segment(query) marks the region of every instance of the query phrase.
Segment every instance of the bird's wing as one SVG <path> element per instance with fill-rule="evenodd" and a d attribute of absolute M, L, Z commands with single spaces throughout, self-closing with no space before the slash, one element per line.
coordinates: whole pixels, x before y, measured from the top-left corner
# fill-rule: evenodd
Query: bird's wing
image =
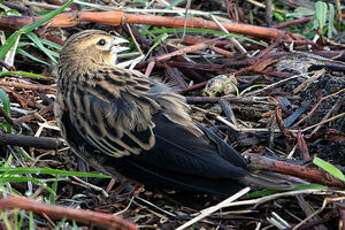
<path fill-rule="evenodd" d="M 168 171 L 188 175 L 193 175 L 205 178 L 226 178 L 233 179 L 242 177 L 246 174 L 245 167 L 246 164 L 243 158 L 234 150 L 230 147 L 227 149 L 218 149 L 217 145 L 213 141 L 209 142 L 205 141 L 203 136 L 203 138 L 193 135 L 184 127 L 173 123 L 160 113 L 154 116 L 153 120 L 156 125 L 153 131 L 156 139 L 156 143 L 150 151 L 143 151 L 140 155 L 134 156 L 132 159 L 138 164 L 142 162 L 155 168 L 159 168 Z M 227 155 L 227 160 L 221 155 Z M 221 153 L 218 151 L 224 151 Z"/>
<path fill-rule="evenodd" d="M 132 154 L 138 154 L 142 151 L 151 149 L 155 142 L 155 138 L 152 131 L 154 124 L 152 121 L 152 115 L 160 108 L 159 104 L 149 97 L 150 83 L 147 79 L 135 77 L 135 75 L 120 69 L 104 68 L 100 70 L 94 70 L 90 71 L 74 84 L 70 84 L 65 96 L 67 106 L 69 110 L 70 118 L 76 129 L 81 136 L 101 152 L 110 156 L 119 157 Z"/>

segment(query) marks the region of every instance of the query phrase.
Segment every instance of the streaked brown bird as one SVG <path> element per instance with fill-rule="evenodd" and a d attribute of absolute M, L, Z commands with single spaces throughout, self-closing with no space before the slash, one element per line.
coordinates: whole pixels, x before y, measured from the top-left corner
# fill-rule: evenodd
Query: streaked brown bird
<path fill-rule="evenodd" d="M 121 175 L 141 183 L 147 186 L 213 194 L 223 196 L 232 194 L 245 185 L 254 183 L 270 189 L 287 190 L 293 188 L 288 184 L 260 176 L 248 171 L 246 160 L 230 146 L 205 127 L 194 123 L 188 113 L 189 109 L 184 97 L 175 93 L 170 87 L 156 79 L 148 78 L 137 72 L 115 67 L 118 53 L 128 49 L 121 46 L 126 40 L 112 36 L 105 32 L 96 30 L 86 30 L 70 37 L 61 51 L 58 69 L 58 90 L 55 107 L 55 115 L 64 137 L 74 152 L 92 166 L 113 176 Z"/>

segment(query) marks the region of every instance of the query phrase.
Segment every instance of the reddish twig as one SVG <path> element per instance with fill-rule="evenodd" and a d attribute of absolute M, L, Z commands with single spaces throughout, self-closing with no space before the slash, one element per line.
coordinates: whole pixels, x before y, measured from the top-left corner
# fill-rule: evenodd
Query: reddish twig
<path fill-rule="evenodd" d="M 345 183 L 337 178 L 334 177 L 325 171 L 319 168 L 309 166 L 303 166 L 281 161 L 276 160 L 255 154 L 247 154 L 250 164 L 249 166 L 254 169 L 261 170 L 265 170 L 293 176 L 300 178 L 309 180 L 316 183 L 328 185 L 328 186 L 345 187 Z"/>
<path fill-rule="evenodd" d="M 20 197 L 10 196 L 1 200 L 0 201 L 0 210 L 11 209 L 17 208 L 38 213 L 44 213 L 55 218 L 61 219 L 65 217 L 71 220 L 75 220 L 82 223 L 87 224 L 97 224 L 106 227 L 119 230 L 137 230 L 137 228 L 131 223 L 119 217 L 110 214 L 106 214 L 98 212 L 91 211 L 65 207 L 54 205 L 47 205 L 31 199 L 24 197 Z"/>
<path fill-rule="evenodd" d="M 270 52 L 275 48 L 282 42 L 283 36 L 280 37 L 272 44 L 261 51 L 260 52 L 255 58 L 256 59 L 258 59 L 264 56 Z"/>
<path fill-rule="evenodd" d="M 295 20 L 289 22 L 285 22 L 274 25 L 272 27 L 277 29 L 281 29 L 286 27 L 295 25 L 299 24 L 303 24 L 308 22 L 314 18 L 312 17 L 306 17 L 302 18 L 299 18 Z"/>
<path fill-rule="evenodd" d="M 204 85 L 205 87 L 208 81 L 204 81 L 202 82 L 201 82 L 185 89 L 180 91 L 179 92 L 179 93 L 184 94 L 188 92 L 196 90 L 204 87 Z"/>
<path fill-rule="evenodd" d="M 276 118 L 278 126 L 281 131 L 289 144 L 290 143 L 293 141 L 293 137 L 291 133 L 286 126 L 285 127 L 284 121 L 282 117 L 282 112 L 278 105 L 276 108 Z"/>
<path fill-rule="evenodd" d="M 175 67 L 192 70 L 196 70 L 215 71 L 220 71 L 224 72 L 227 70 L 226 69 L 225 65 L 217 64 L 196 63 L 194 63 L 183 60 L 181 61 L 169 61 L 165 63 L 155 63 L 155 67 L 158 68 L 164 68 L 166 67 L 165 64 L 169 65 L 171 67 Z M 147 61 L 143 61 L 143 62 L 138 63 L 135 68 L 138 69 L 142 69 L 149 64 Z M 178 59 L 178 58 L 179 57 L 175 58 Z"/>
<path fill-rule="evenodd" d="M 170 61 L 165 64 L 167 64 L 171 67 L 176 67 L 190 69 L 198 70 L 215 71 L 223 71 L 223 73 L 226 69 L 224 65 L 214 64 L 195 63 L 189 62 L 171 61 Z M 159 66 L 159 64 L 156 65 Z"/>
<path fill-rule="evenodd" d="M 158 57 L 153 57 L 154 61 L 160 62 L 166 60 L 167 60 L 173 57 L 178 56 L 184 55 L 184 54 L 197 51 L 203 50 L 209 47 L 215 43 L 219 38 L 214 39 L 210 40 L 201 43 L 190 46 L 188 46 L 170 53 L 162 55 Z"/>
<path fill-rule="evenodd" d="M 9 95 L 11 99 L 11 101 L 13 100 L 17 102 L 22 108 L 26 109 L 28 104 L 28 101 L 24 99 L 24 98 L 14 91 L 6 87 L 1 87 L 0 85 L 0 88 L 4 90 Z M 30 105 L 33 105 L 32 101 L 31 103 L 30 101 Z"/>
<path fill-rule="evenodd" d="M 56 93 L 56 89 L 55 87 L 39 84 L 30 84 L 13 82 L 5 81 L 0 81 L 0 86 L 14 87 L 17 88 L 32 90 L 39 91 L 37 92 L 50 93 L 54 94 Z"/>
<path fill-rule="evenodd" d="M 50 21 L 50 27 L 72 27 L 82 22 L 94 22 L 113 26 L 117 26 L 128 23 L 133 24 L 145 24 L 155 26 L 162 26 L 176 28 L 183 28 L 185 23 L 185 18 L 180 18 L 163 16 L 147 15 L 138 15 L 128 14 L 118 11 L 110 11 L 108 12 L 79 12 L 78 14 L 74 13 L 62 13 Z M 231 33 L 243 34 L 265 39 L 274 40 L 278 39 L 282 35 L 284 35 L 285 40 L 293 40 L 290 33 L 276 29 L 246 24 L 236 23 L 222 23 L 222 26 Z M 0 19 L 0 27 L 7 28 L 18 29 L 37 20 L 41 19 L 41 17 L 13 16 L 2 16 Z M 192 17 L 186 19 L 186 28 L 194 28 L 207 29 L 220 30 L 219 26 L 214 22 L 199 18 Z M 303 35 L 294 34 L 294 37 L 304 41 L 306 39 Z"/>
<path fill-rule="evenodd" d="M 56 228 L 56 224 L 52 221 L 50 217 L 44 213 L 42 213 L 42 215 L 48 222 L 51 226 L 52 228 Z"/>
<path fill-rule="evenodd" d="M 299 151 L 300 149 L 301 157 L 302 159 L 307 161 L 311 160 L 311 159 L 308 149 L 306 141 L 305 141 L 303 136 L 300 130 L 299 131 L 297 136 L 298 146 Z"/>
<path fill-rule="evenodd" d="M 151 61 L 148 65 L 145 72 L 145 76 L 148 77 L 150 76 L 153 69 L 155 65 L 155 62 L 153 61 Z"/>
<path fill-rule="evenodd" d="M 187 34 L 184 38 L 183 43 L 188 45 L 192 45 L 204 42 L 208 40 L 207 38 L 199 37 L 188 35 Z M 214 46 L 218 47 L 231 46 L 232 44 L 228 41 L 219 40 L 214 43 Z"/>
<path fill-rule="evenodd" d="M 233 56 L 232 53 L 224 49 L 214 46 L 210 48 L 212 49 L 216 52 L 222 55 L 227 58 L 231 58 Z"/>

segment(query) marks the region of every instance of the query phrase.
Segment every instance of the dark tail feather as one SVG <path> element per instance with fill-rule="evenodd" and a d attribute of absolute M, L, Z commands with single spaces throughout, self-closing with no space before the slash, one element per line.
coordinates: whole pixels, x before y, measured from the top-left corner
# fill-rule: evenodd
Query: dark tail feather
<path fill-rule="evenodd" d="M 277 190 L 282 191 L 286 191 L 293 190 L 296 188 L 296 184 L 279 176 L 276 174 L 270 174 L 262 172 L 255 172 L 255 174 L 253 173 L 248 173 L 248 174 L 244 176 L 243 181 L 246 185 L 254 184 L 264 188 L 267 189 Z"/>

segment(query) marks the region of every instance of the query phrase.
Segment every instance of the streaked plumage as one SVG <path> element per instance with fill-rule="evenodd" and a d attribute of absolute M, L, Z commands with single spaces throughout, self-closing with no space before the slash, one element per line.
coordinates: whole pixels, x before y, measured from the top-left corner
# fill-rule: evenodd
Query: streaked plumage
<path fill-rule="evenodd" d="M 149 186 L 210 193 L 220 195 L 230 195 L 244 185 L 250 183 L 256 183 L 269 188 L 288 190 L 292 186 L 279 182 L 273 182 L 268 179 L 256 176 L 246 170 L 246 161 L 231 147 L 203 126 L 194 123 L 188 113 L 190 109 L 182 96 L 177 94 L 168 86 L 152 78 L 147 78 L 140 73 L 115 67 L 116 53 L 125 50 L 119 45 L 125 41 L 113 37 L 104 32 L 95 30 L 87 30 L 72 36 L 66 43 L 60 54 L 58 89 L 56 100 L 55 115 L 63 135 L 75 153 L 96 168 L 115 176 L 119 174 Z"/>

